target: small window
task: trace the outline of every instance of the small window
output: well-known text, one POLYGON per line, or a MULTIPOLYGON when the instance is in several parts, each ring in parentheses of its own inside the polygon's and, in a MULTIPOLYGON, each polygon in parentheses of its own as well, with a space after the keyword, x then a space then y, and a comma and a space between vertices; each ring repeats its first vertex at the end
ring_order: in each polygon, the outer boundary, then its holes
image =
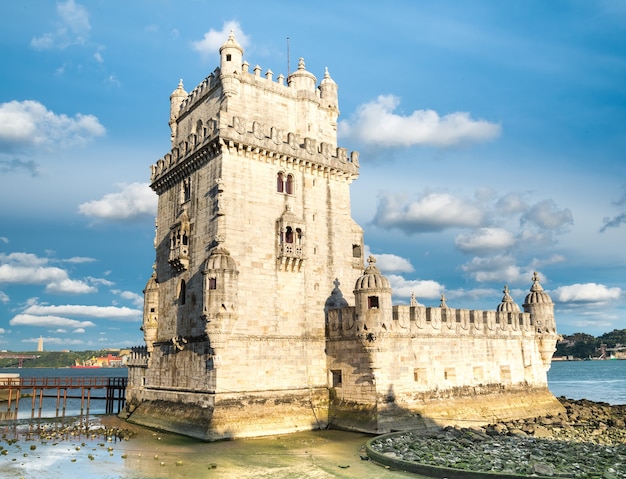
POLYGON ((340 370, 331 370, 332 378, 332 387, 336 388, 337 387, 341 387, 342 385, 342 371, 340 370))
POLYGON ((179 302, 180 306, 185 304, 186 296, 186 284, 184 280, 181 280, 179 291, 179 302))
POLYGON ((378 309, 379 307, 379 300, 378 296, 369 296, 368 299, 368 308, 371 309, 378 309))
POLYGON ((293 184, 294 180, 293 175, 287 175, 285 186, 285 193, 291 195, 293 194, 293 184))
POLYGON ((226 57, 226 61, 231 61, 232 57, 231 54, 227 54, 226 57))
POLYGON ((353 244, 352 247, 353 257, 356 258, 360 258, 361 256, 361 248, 360 244, 353 244))
POLYGON ((150 310, 151 313, 154 313, 155 312, 155 308, 153 307, 151 307, 150 310))
POLYGON ((191 180, 192 179, 188 178, 183 181, 183 202, 189 201, 191 197, 191 180))
POLYGON ((209 278, 209 282, 208 289, 211 290, 216 290, 217 285, 216 278, 209 278))

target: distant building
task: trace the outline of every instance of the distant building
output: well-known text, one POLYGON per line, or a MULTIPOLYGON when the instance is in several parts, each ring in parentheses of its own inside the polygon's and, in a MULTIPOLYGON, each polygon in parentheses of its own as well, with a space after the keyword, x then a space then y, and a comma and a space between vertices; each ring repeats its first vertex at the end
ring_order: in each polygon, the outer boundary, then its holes
POLYGON ((546 374, 557 338, 553 304, 535 276, 521 311, 506 289, 496 312, 449 308, 444 297, 437 308, 418 305, 393 306, 390 282, 380 273, 372 256, 364 269, 362 228, 350 217, 350 184, 358 178, 359 156, 337 146, 338 88, 326 70, 320 84, 301 58, 297 69, 286 77, 248 65, 243 59, 243 50, 232 35, 220 50, 220 66, 189 94, 181 82, 170 96, 171 151, 152 166, 151 186, 159 197, 155 240, 156 262, 145 290, 143 329, 146 346, 135 348, 129 359, 128 413, 131 421, 209 440, 280 433, 331 426, 370 432, 378 432, 462 421, 466 424, 537 415, 563 410, 547 388, 546 374))
POLYGON ((42 336, 40 336, 40 337, 37 344, 37 352, 43 352, 44 350, 44 341, 42 336))

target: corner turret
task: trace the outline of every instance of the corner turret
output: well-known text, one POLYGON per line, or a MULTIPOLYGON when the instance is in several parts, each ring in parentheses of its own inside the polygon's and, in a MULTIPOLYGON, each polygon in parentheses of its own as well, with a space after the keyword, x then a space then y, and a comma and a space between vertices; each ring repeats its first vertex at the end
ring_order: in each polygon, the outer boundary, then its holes
POLYGON ((170 96, 170 117, 169 124, 171 131, 171 137, 172 145, 174 145, 177 132, 177 121, 182 103, 187 98, 188 94, 183 87, 183 82, 182 78, 179 82, 178 87, 174 90, 170 96))
POLYGON ((364 271, 363 275, 357 279, 354 292, 356 305, 356 313, 357 317, 361 323, 362 331, 366 334, 369 341, 373 341, 377 333, 383 331, 388 331, 388 326, 384 323, 392 319, 392 290, 389 282, 387 278, 383 276, 375 265, 376 259, 371 255, 367 258, 368 264, 364 271))
POLYGON ((243 49, 237 42, 232 31, 227 40, 220 48, 220 78, 222 83, 224 96, 227 98, 237 94, 240 86, 240 78, 243 61, 243 49))
POLYGON ((537 332, 542 333, 552 333, 556 331, 554 316, 554 305, 549 295, 544 290, 539 281, 539 275, 535 271, 532 279, 533 283, 523 305, 524 311, 531 314, 531 324, 534 324, 537 332))
POLYGON ((159 299, 159 286, 157 279, 156 272, 153 272, 143 292, 144 294, 144 300, 143 323, 141 328, 143 332, 148 353, 152 352, 154 343, 157 339, 159 299))
POLYGON ((298 64, 298 69, 294 73, 290 74, 287 81, 289 86, 295 88, 299 91, 309 92, 313 93, 316 88, 317 79, 314 75, 306 70, 305 65, 304 59, 300 57, 298 64))
POLYGON ((338 86, 330 76, 327 68, 326 67, 324 77, 321 82, 319 87, 320 93, 320 97, 322 101, 322 106, 328 108, 329 112, 332 116, 331 121, 336 126, 337 119, 340 114, 338 104, 338 86))

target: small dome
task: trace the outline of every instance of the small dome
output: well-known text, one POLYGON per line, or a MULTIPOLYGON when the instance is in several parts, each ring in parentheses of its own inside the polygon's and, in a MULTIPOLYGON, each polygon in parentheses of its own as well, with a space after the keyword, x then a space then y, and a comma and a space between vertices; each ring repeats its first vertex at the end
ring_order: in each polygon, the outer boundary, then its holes
POLYGON ((210 255, 206 262, 206 266, 205 271, 210 270, 236 270, 236 264, 235 260, 231 257, 229 252, 222 246, 219 246, 213 250, 210 255))
POLYGON ((332 309, 338 309, 350 306, 347 301, 343 296, 342 292, 339 288, 339 282, 336 278, 334 282, 335 286, 331 294, 327 299, 325 303, 325 311, 332 309))
POLYGON ((533 284, 530 289, 531 292, 526 296, 525 300, 525 304, 543 304, 552 303, 550 296, 545 292, 539 282, 539 276, 537 272, 534 272, 532 280, 533 280, 533 284))
POLYGON ((355 286, 355 290, 391 290, 390 284, 387 278, 383 276, 375 265, 376 260, 371 254, 367 260, 369 264, 364 271, 363 275, 357 279, 355 286))
POLYGON ((170 99, 178 97, 181 98, 185 98, 189 95, 188 94, 184 89, 183 85, 183 81, 181 78, 176 89, 171 93, 170 98, 170 99))
POLYGON ((321 82, 320 83, 321 86, 332 85, 336 85, 336 82, 332 79, 330 75, 327 67, 326 66, 324 76, 321 82))
POLYGON ((520 308, 514 301, 510 295, 509 290, 507 285, 505 285, 503 290, 504 296, 501 303, 497 307, 497 312, 520 312, 520 308))
POLYGON ((236 40, 234 34, 235 33, 231 30, 228 38, 224 44, 220 47, 220 53, 225 49, 230 48, 234 48, 238 50, 242 55, 243 53, 243 49, 236 40))

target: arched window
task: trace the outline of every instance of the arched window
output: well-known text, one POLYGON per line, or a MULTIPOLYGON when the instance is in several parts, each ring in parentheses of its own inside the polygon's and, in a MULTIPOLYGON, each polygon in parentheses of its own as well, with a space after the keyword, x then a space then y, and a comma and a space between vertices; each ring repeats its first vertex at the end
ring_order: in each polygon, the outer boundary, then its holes
POLYGON ((293 231, 291 227, 287 227, 285 234, 285 243, 290 243, 290 244, 294 242, 294 236, 293 231))
POLYGON ((279 172, 277 176, 277 192, 281 193, 284 192, 284 176, 282 172, 279 172))
POLYGON ((285 193, 290 195, 293 194, 293 182, 294 180, 293 175, 289 174, 286 179, 285 186, 285 193))
POLYGON ((302 230, 299 228, 297 228, 296 231, 296 243, 297 245, 301 245, 302 243, 302 230))
POLYGON ((208 287, 209 290, 215 290, 217 286, 217 283, 216 278, 209 278, 209 282, 208 287))

